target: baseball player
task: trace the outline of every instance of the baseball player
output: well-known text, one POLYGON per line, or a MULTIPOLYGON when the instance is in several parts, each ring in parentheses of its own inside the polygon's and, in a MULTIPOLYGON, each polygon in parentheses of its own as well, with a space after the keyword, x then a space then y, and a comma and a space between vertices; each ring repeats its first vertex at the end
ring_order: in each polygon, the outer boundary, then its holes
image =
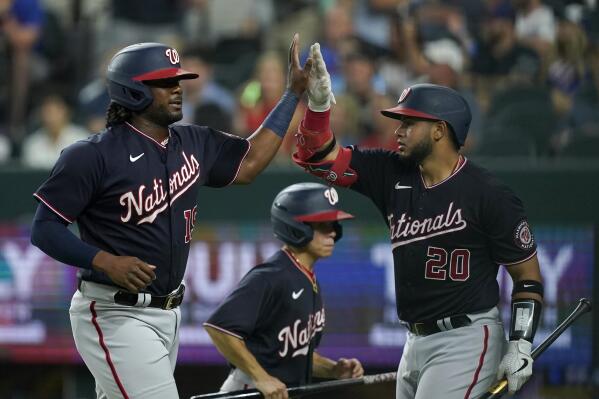
POLYGON ((451 399, 477 398, 491 386, 496 378, 507 377, 510 392, 516 392, 532 374, 531 347, 541 312, 543 291, 535 244, 521 200, 488 172, 462 156, 459 151, 466 138, 471 118, 467 103, 459 93, 446 87, 420 83, 404 90, 396 107, 381 111, 383 115, 397 120, 397 147, 396 151, 378 150, 362 150, 352 146, 341 149, 329 128, 330 103, 332 98, 329 78, 317 44, 311 47, 311 56, 314 62, 309 84, 309 106, 297 134, 297 150, 293 160, 308 171, 339 186, 348 187, 369 197, 380 211, 388 227, 394 262, 397 313, 409 331, 398 371, 396 394, 397 399, 415 398, 420 399, 438 398, 451 399), (499 291, 496 279, 499 265, 505 265, 514 282, 509 339, 507 345, 497 307, 499 291))
POLYGON ((331 256, 335 243, 342 237, 342 226, 338 221, 354 217, 340 209, 338 195, 335 189, 318 183, 299 183, 286 188, 277 195, 271 207, 271 220, 275 236, 284 243, 283 247, 264 263, 255 267, 246 274, 238 286, 224 301, 204 325, 215 345, 231 364, 232 369, 220 391, 232 391, 255 387, 268 399, 287 398, 286 386, 303 385, 310 382, 312 376, 327 378, 356 378, 363 375, 363 368, 357 359, 340 359, 336 362, 318 354, 315 350, 319 343, 325 324, 325 316, 320 287, 316 279, 314 267, 318 259, 331 256))
POLYGON ((197 78, 197 74, 181 69, 178 52, 173 48, 159 43, 140 43, 121 49, 108 65, 107 81, 111 102, 107 114, 107 128, 100 133, 66 148, 57 161, 49 177, 34 194, 39 203, 32 227, 32 243, 54 258, 80 269, 80 283, 71 303, 70 314, 73 333, 78 351, 95 378, 97 398, 178 398, 173 374, 178 348, 178 328, 181 319, 179 306, 184 294, 183 277, 198 208, 196 198, 200 185, 220 187, 251 182, 270 161, 278 149, 305 86, 311 61, 302 70, 298 56, 298 38, 296 34, 290 47, 288 87, 281 100, 259 129, 247 140, 206 127, 172 124, 182 118, 182 97, 181 80, 197 78), (68 230, 67 225, 77 221, 81 239, 68 230))

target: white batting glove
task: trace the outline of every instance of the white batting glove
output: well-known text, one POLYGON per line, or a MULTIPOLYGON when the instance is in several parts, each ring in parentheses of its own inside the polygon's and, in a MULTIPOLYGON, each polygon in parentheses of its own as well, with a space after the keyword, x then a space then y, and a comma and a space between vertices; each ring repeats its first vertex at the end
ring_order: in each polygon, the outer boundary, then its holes
POLYGON ((533 360, 531 356, 531 350, 532 344, 524 339, 520 339, 517 341, 509 341, 507 353, 504 356, 499 366, 497 377, 498 380, 502 379, 504 375, 508 382, 508 389, 510 394, 512 394, 521 388, 525 382, 529 379, 532 374, 532 370, 533 360))
POLYGON ((307 91, 308 95, 308 106, 310 110, 317 112, 322 112, 327 111, 330 107, 331 102, 335 104, 335 98, 331 89, 331 80, 321 53, 319 43, 315 43, 310 48, 310 56, 313 61, 312 67, 309 74, 308 87, 307 91))

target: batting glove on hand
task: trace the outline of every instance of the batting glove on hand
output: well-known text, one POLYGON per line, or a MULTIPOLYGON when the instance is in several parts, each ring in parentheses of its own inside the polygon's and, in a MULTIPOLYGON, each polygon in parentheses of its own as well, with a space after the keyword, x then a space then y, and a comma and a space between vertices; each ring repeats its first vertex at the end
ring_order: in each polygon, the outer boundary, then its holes
POLYGON ((510 394, 512 394, 521 388, 524 383, 529 379, 532 374, 532 370, 533 360, 531 356, 531 350, 532 344, 524 339, 520 339, 517 341, 509 341, 507 353, 504 356, 499 366, 497 377, 499 381, 504 375, 508 382, 508 389, 510 394))
POLYGON ((331 102, 335 104, 335 98, 331 89, 331 80, 321 53, 319 43, 315 43, 310 48, 310 57, 312 60, 312 67, 309 74, 308 87, 308 106, 310 110, 317 112, 322 112, 327 111, 330 107, 331 102))

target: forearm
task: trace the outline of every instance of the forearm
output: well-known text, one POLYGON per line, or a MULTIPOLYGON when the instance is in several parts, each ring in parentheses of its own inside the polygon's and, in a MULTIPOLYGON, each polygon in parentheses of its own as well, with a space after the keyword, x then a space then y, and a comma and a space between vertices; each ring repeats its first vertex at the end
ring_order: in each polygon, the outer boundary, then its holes
POLYGON ((241 184, 246 184, 250 183, 262 172, 275 156, 289 127, 299 100, 299 96, 288 89, 282 97, 280 101, 267 117, 258 130, 251 135, 248 139, 251 145, 249 152, 244 160, 237 177, 234 183, 241 184))
POLYGON ((243 340, 215 329, 209 326, 205 327, 212 341, 218 350, 227 360, 229 362, 242 371, 255 381, 263 379, 269 375, 258 362, 251 352, 247 348, 243 340))
POLYGON ((333 360, 326 357, 319 355, 316 351, 313 354, 313 376, 320 378, 336 378, 334 372, 335 366, 337 362, 333 361, 333 360))
POLYGON ((538 326, 543 305, 543 286, 537 257, 535 255, 530 259, 517 265, 509 266, 508 271, 513 280, 512 303, 512 312, 510 326, 510 341, 517 341, 522 339, 532 343, 538 326))
MULTIPOLYGON (((508 267, 508 271, 515 286, 519 283, 527 281, 534 281, 542 284, 542 278, 537 257, 535 256, 530 259, 520 264, 508 267)), ((540 293, 528 291, 521 292, 515 292, 512 296, 512 300, 519 299, 533 299, 539 301, 542 305, 543 301, 543 297, 540 293)))
POLYGON ((334 133, 330 131, 330 110, 323 112, 317 112, 307 108, 302 121, 301 127, 307 131, 319 135, 325 135, 329 136, 327 140, 314 151, 315 155, 311 158, 319 158, 318 162, 329 161, 334 161, 339 151, 339 146, 335 139, 334 133), (335 140, 335 144, 331 147, 333 140, 335 140), (327 147, 330 150, 326 151, 327 147))

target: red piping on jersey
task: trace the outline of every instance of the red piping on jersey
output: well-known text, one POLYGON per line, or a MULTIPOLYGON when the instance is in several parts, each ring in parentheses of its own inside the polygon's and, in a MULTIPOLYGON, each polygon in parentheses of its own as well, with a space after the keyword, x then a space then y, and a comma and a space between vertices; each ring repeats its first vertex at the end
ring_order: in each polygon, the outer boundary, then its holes
POLYGON ((530 259, 536 255, 537 253, 536 249, 532 254, 525 258, 525 259, 514 262, 509 263, 499 262, 494 262, 496 263, 505 266, 511 266, 519 264, 524 262, 530 259))
POLYGON ((478 366, 475 372, 472 383, 470 385, 463 399, 469 399, 472 390, 476 384, 478 380, 479 374, 482 367, 488 346, 488 339, 489 333, 488 326, 484 324, 483 328, 484 330, 483 349, 480 355, 479 360, 478 366))
POLYGON ((92 314, 92 322, 98 334, 99 339, 99 343, 105 353, 105 357, 113 376, 118 387, 124 399, 130 399, 126 392, 121 382, 111 358, 108 348, 105 344, 102 331, 97 321, 97 314, 95 310, 95 305, 96 301, 92 301, 90 304, 90 310, 92 314))
POLYGON ((246 139, 246 140, 248 143, 248 147, 245 153, 241 159, 238 166, 237 170, 234 177, 233 178, 227 185, 227 186, 232 184, 236 179, 238 175, 241 168, 242 164, 245 159, 251 148, 251 142, 248 142, 250 141, 246 139))
MULTIPOLYGON (((164 145, 135 127, 128 122, 126 122, 124 123, 132 129, 132 130, 150 140, 159 146, 164 149, 166 149, 166 145, 164 145)), ((169 130, 169 139, 170 137, 170 128, 169 130)))
POLYGON ((38 194, 34 192, 33 196, 40 200, 43 203, 51 210, 59 216, 70 224, 74 222, 65 216, 54 207, 47 201, 38 194))
POLYGON ((210 323, 204 322, 203 325, 204 326, 210 327, 227 334, 242 340, 245 339, 239 335, 232 332, 223 328, 210 323))
POLYGON ((440 182, 432 185, 431 186, 427 186, 421 172, 420 174, 422 181, 423 185, 426 189, 430 189, 438 186, 442 184, 450 179, 454 176, 463 168, 467 161, 467 159, 460 154, 458 160, 454 169, 450 175, 446 178, 440 182))
POLYGON ((316 287, 316 283, 315 274, 300 263, 294 255, 288 249, 284 248, 283 250, 288 256, 292 261, 292 262, 310 281, 313 286, 316 287))

